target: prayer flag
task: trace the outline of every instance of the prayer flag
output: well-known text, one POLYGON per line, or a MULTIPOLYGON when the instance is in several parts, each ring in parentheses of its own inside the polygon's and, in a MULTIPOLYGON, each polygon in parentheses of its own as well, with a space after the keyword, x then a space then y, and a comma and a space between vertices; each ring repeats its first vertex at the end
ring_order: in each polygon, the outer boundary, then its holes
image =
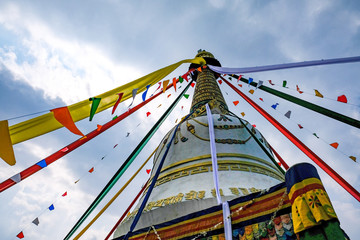
POLYGON ((24 235, 22 231, 16 236, 20 239, 24 238, 24 235))
POLYGON ((151 85, 147 85, 146 88, 147 89, 143 92, 142 97, 143 101, 145 101, 148 90, 151 85))
POLYGON ((37 227, 39 225, 39 221, 38 217, 36 218, 31 222, 34 223, 37 227))
POLYGON ((263 101, 262 97, 261 99, 260 97, 259 100, 263 101))
POLYGON ((277 162, 280 167, 282 165, 281 162, 277 162))
POLYGON ((278 103, 274 104, 271 106, 273 109, 277 109, 275 108, 280 104, 278 103))
POLYGON ((249 78, 248 81, 249 86, 251 83, 252 81, 253 83, 253 78, 249 78))
POLYGON ((114 114, 115 111, 122 98, 123 94, 124 93, 117 93, 118 97, 118 98, 114 105, 112 110, 112 114, 114 114))
POLYGON ((301 94, 304 92, 299 90, 301 89, 299 88, 298 85, 296 85, 297 91, 301 94))
POLYGON ((11 141, 9 129, 7 120, 2 120, 4 121, 0 121, 0 158, 2 158, 7 164, 11 165, 15 165, 16 162, 13 148, 12 141, 11 141))
POLYGON ((322 98, 323 98, 323 96, 318 90, 314 89, 315 92, 315 96, 322 98))
POLYGON ((18 173, 13 176, 9 178, 14 181, 16 183, 20 182, 21 181, 21 177, 20 173, 18 173))
POLYGON ((352 156, 349 156, 349 158, 353 160, 355 163, 356 161, 356 157, 352 156))
POLYGON ((200 72, 202 72, 202 71, 201 67, 199 67, 196 69, 200 72))
POLYGON ((117 115, 113 117, 112 120, 115 120, 118 116, 117 115))
POLYGON ((44 158, 43 160, 39 161, 36 165, 41 166, 39 167, 43 168, 47 166, 47 164, 45 160, 44 158))
POLYGON ((272 85, 276 85, 272 83, 272 80, 268 80, 268 82, 272 85))
POLYGON ((253 94, 254 92, 254 90, 252 88, 250 91, 249 89, 249 93, 253 94))
POLYGON ((238 83, 240 81, 243 75, 239 75, 238 79, 238 83))
POLYGON ((336 142, 332 143, 329 145, 333 147, 336 149, 338 148, 339 144, 336 142))
POLYGON ((129 109, 131 105, 132 106, 133 103, 137 93, 138 89, 139 88, 136 88, 132 90, 132 96, 133 98, 131 103, 128 107, 129 109))
POLYGON ((62 195, 63 197, 67 196, 67 191, 63 194, 62 195))
POLYGON ((283 87, 286 87, 287 83, 287 81, 285 80, 283 80, 283 87))
POLYGON ((186 80, 188 83, 188 73, 187 73, 183 75, 182 78, 186 80))
POLYGON ((130 134, 128 131, 126 136, 127 138, 130 134))
POLYGON ((147 118, 151 113, 149 112, 147 112, 146 114, 147 118))
POLYGON ((242 87, 242 84, 237 84, 241 87, 242 87))
POLYGON ((241 112, 242 117, 246 116, 245 115, 245 113, 243 112, 241 112))
POLYGON ((98 98, 95 97, 91 98, 90 97, 89 101, 92 101, 91 109, 90 110, 90 114, 89 121, 92 121, 93 118, 100 103, 101 99, 102 98, 98 98))
POLYGON ((54 210, 54 206, 55 205, 51 204, 48 209, 51 211, 54 210))
POLYGON ((149 174, 151 170, 152 169, 146 169, 147 174, 149 174))
POLYGON ((285 116, 290 119, 291 111, 287 111, 289 112, 285 113, 285 116))
POLYGON ((163 82, 163 94, 165 92, 168 85, 170 81, 171 80, 166 80, 164 81, 163 82))
POLYGON ((183 95, 187 100, 189 98, 189 94, 185 94, 183 95))
POLYGON ((173 85, 176 93, 176 87, 177 79, 175 78, 173 78, 173 85))
POLYGON ((298 124, 299 128, 302 129, 303 128, 301 124, 298 124))
POLYGON ((345 103, 347 103, 347 99, 345 95, 342 95, 338 97, 337 100, 337 101, 345 103))
POLYGON ((179 77, 179 82, 182 83, 184 79, 180 76, 179 77))
POLYGON ((219 84, 221 85, 222 84, 222 80, 218 80, 219 84))
POLYGON ((261 80, 259 80, 258 85, 257 83, 256 89, 263 85, 263 81, 261 80))
POLYGON ((92 173, 94 171, 94 167, 93 167, 87 172, 92 173))
POLYGON ((50 110, 53 114, 55 119, 61 124, 64 126, 70 131, 75 134, 82 136, 84 136, 84 135, 76 126, 67 107, 62 107, 58 108, 50 110))
POLYGON ((116 148, 118 145, 119 144, 115 144, 113 148, 116 148))
POLYGON ((195 85, 195 83, 191 83, 191 87, 194 87, 195 85))
POLYGON ((232 103, 236 106, 239 102, 240 101, 235 101, 232 103))
POLYGON ((314 136, 318 138, 319 138, 316 133, 313 133, 314 136))
POLYGON ((256 125, 255 124, 251 125, 255 128, 256 128, 256 125))
POLYGON ((162 104, 160 104, 157 108, 161 107, 162 104))
POLYGON ((166 97, 168 98, 172 95, 170 94, 166 97))
POLYGON ((77 184, 80 180, 79 178, 78 180, 73 183, 77 184))
POLYGON ((100 131, 102 127, 102 125, 97 124, 97 131, 100 131))

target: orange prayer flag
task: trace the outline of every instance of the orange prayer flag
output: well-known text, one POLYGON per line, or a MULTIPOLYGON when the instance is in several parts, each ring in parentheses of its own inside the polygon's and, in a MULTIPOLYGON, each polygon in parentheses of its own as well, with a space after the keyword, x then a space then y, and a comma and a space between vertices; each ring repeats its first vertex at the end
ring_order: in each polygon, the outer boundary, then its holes
POLYGON ((166 97, 168 98, 172 95, 170 94, 166 97))
POLYGON ((11 165, 15 165, 16 162, 13 148, 12 143, 10 136, 8 124, 8 121, 6 120, 2 120, 4 121, 0 121, 0 156, 7 164, 11 165))
POLYGON ((177 79, 175 78, 173 78, 173 85, 176 93, 176 87, 177 79))
POLYGON ((243 112, 241 112, 242 117, 246 116, 245 115, 245 113, 243 112))
POLYGON ((242 84, 237 84, 241 87, 242 87, 242 84))
POLYGON ((323 98, 323 96, 318 90, 314 89, 315 92, 315 96, 322 98, 323 98))
POLYGON ((249 93, 253 94, 254 92, 254 90, 252 88, 250 91, 249 89, 249 93))
POLYGON ((236 106, 239 102, 240 101, 235 101, 232 103, 236 106))
POLYGON ((336 149, 338 148, 339 144, 336 142, 332 143, 329 145, 333 147, 336 149))
POLYGON ((66 107, 62 107, 50 110, 52 112, 53 112, 55 119, 64 126, 70 131, 75 134, 82 136, 84 136, 84 135, 76 126, 72 118, 67 106, 66 107))
POLYGON ((165 92, 170 80, 166 80, 164 81, 163 82, 163 94, 165 92))
POLYGON ((298 85, 296 85, 297 91, 301 94, 304 92, 299 90, 301 89, 299 88, 298 85))
POLYGON ((347 103, 347 99, 345 95, 342 95, 338 97, 337 101, 345 103, 347 103))
POLYGON ((100 131, 102 127, 102 125, 97 124, 97 131, 100 131))
POLYGON ((89 173, 92 173, 94 171, 94 167, 92 167, 89 171, 89 173))
POLYGON ((202 71, 201 67, 199 67, 196 69, 200 72, 202 72, 202 71))

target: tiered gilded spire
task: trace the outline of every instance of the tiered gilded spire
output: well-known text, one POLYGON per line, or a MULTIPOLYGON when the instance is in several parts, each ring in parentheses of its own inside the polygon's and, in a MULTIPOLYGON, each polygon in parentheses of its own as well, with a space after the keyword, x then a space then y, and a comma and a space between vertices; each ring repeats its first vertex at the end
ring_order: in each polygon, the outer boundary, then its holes
MULTIPOLYGON (((202 68, 202 71, 197 73, 197 75, 195 75, 197 84, 196 85, 191 107, 191 111, 199 113, 195 115, 202 115, 203 111, 198 111, 208 102, 213 112, 224 114, 227 113, 228 108, 223 96, 218 85, 216 81, 217 77, 215 73, 208 68, 202 68)), ((208 63, 212 65, 221 65, 214 57, 211 53, 204 50, 200 50, 196 56, 197 57, 203 57, 206 61, 208 63)), ((197 66, 189 66, 192 68, 197 66)))

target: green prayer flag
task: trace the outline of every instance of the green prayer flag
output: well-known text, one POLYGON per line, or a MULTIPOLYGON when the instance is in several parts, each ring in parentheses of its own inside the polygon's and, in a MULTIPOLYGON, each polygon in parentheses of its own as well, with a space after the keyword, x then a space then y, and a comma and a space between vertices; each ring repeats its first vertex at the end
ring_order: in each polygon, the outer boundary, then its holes
POLYGON ((95 114, 101 100, 101 98, 98 98, 95 97, 88 99, 93 102, 92 103, 90 111, 90 116, 89 121, 92 121, 93 117, 95 114))
POLYGON ((189 98, 189 94, 185 94, 183 95, 187 100, 189 98))
POLYGON ((286 87, 287 81, 285 79, 283 82, 283 87, 286 87))
POLYGON ((180 76, 179 77, 179 82, 182 83, 184 79, 180 76))

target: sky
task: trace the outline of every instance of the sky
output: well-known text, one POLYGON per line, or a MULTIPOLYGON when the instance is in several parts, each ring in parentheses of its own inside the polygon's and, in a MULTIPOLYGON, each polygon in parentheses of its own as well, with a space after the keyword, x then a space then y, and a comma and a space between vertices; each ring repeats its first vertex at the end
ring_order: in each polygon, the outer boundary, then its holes
MULTIPOLYGON (((193 58, 199 49, 204 49, 213 53, 224 67, 246 67, 342 57, 360 56, 360 3, 356 1, 327 0, 307 1, 220 1, 216 0, 202 1, 119 1, 115 0, 89 1, 21 1, 1 0, 0 8, 0 120, 7 120, 12 125, 35 116, 16 118, 22 116, 72 104, 109 90, 183 59, 193 58)), ((160 97, 98 137, 39 172, 0 194, 0 227, 1 239, 16 239, 18 232, 23 231, 26 239, 63 239, 72 227, 139 142, 179 93, 171 89, 168 94, 160 97), (37 226, 31 223, 37 216, 41 223, 37 226), (52 203, 56 207, 52 212, 47 209, 52 203), (87 171, 94 167, 93 174, 87 171), (67 197, 61 196, 67 190, 67 197), (148 110, 152 115, 146 117, 148 110)), ((360 161, 360 130, 257 90, 253 95, 248 93, 249 87, 244 83, 242 90, 292 132, 356 189, 360 190, 359 175, 360 165, 347 157, 353 155, 360 161), (337 150, 328 145, 334 142, 340 143, 337 150), (284 118, 284 114, 291 109, 291 119, 284 118), (270 107, 273 103, 280 103, 275 111, 270 107), (300 122, 304 129, 298 128, 300 122)), ((269 86, 269 78, 278 85, 273 88, 360 120, 359 62, 248 74, 243 77, 264 81, 264 85, 269 86), (347 95, 348 104, 337 102, 337 96, 347 95), (325 97, 319 98, 314 96, 314 89, 319 90, 325 97), (286 80, 289 88, 282 88, 282 80, 286 80), (296 84, 305 93, 301 94, 296 91, 296 84)), ((13 168, 0 161, 0 181, 5 180, 77 139, 77 136, 63 128, 14 146, 17 163, 13 168)), ((228 87, 222 84, 221 88, 231 110, 238 115, 244 111, 246 121, 256 125, 258 129, 289 165, 304 162, 312 162, 269 123, 228 87), (231 103, 237 100, 241 101, 236 107, 231 103)), ((334 206, 342 227, 353 240, 360 234, 357 222, 360 215, 360 204, 322 170, 317 167, 320 176, 334 206)), ((147 179, 148 175, 144 169, 119 198, 85 234, 82 239, 103 239, 147 179)), ((176 120, 188 113, 191 100, 183 99, 124 176, 99 206, 104 206, 108 199, 119 189, 155 148, 165 133, 173 127, 176 120)), ((84 134, 94 130, 97 124, 103 124, 113 118, 108 110, 96 115, 91 123, 88 119, 75 123, 84 134)), ((189 65, 185 65, 169 75, 169 80, 186 72, 189 65)), ((129 100, 119 105, 116 114, 126 112, 129 100)), ((140 103, 142 99, 138 95, 134 104, 140 103)), ((151 169, 151 161, 145 168, 151 169)), ((192 96, 193 88, 188 92, 192 96)))

